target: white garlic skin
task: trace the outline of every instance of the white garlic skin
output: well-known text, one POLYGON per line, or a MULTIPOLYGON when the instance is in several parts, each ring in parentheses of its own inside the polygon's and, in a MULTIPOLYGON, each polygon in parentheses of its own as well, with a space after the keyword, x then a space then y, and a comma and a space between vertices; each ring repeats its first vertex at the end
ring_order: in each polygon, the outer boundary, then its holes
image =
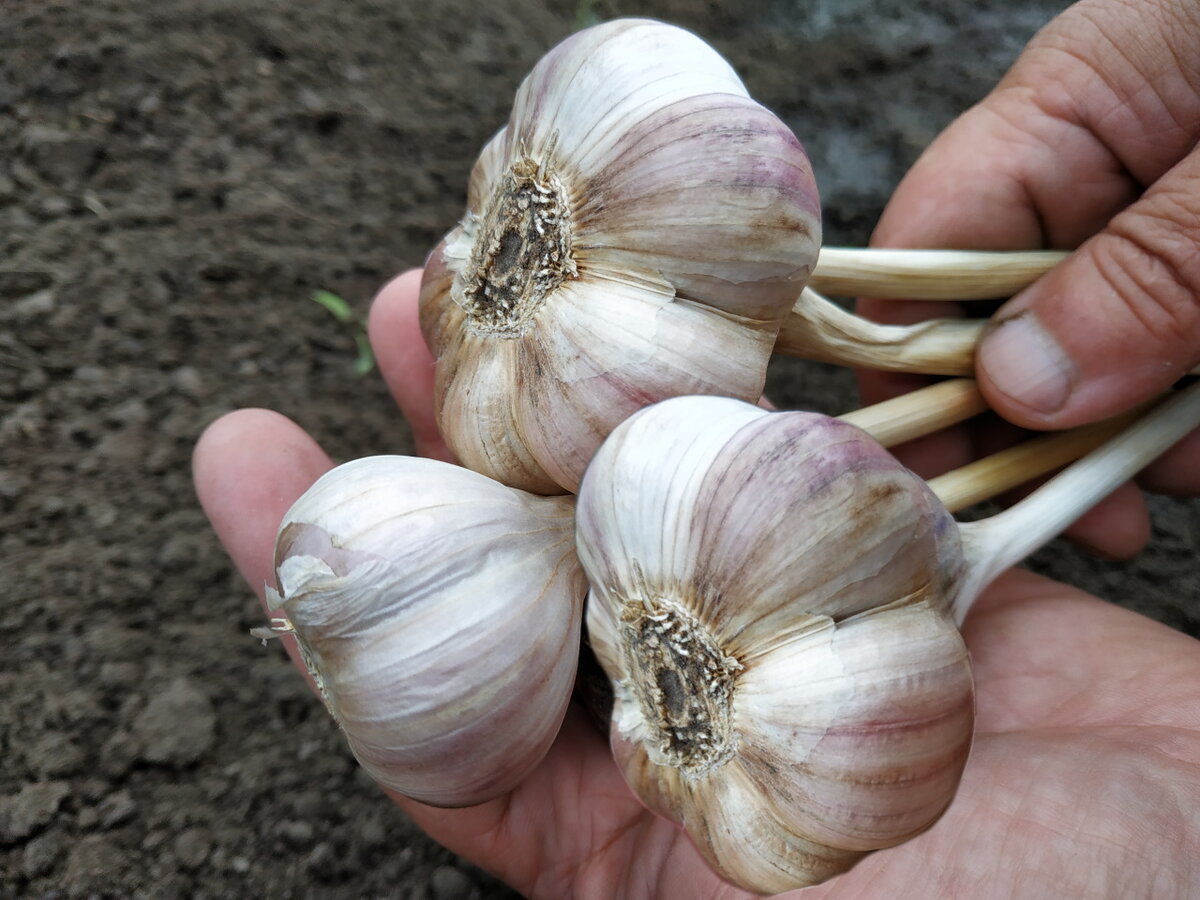
POLYGON ((433 806, 467 806, 511 791, 544 756, 559 729, 574 682, 585 584, 573 547, 573 501, 529 495, 450 464, 410 457, 382 456, 352 461, 329 471, 292 506, 281 524, 275 553, 279 592, 268 591, 269 605, 285 614, 327 705, 360 763, 380 785, 433 806))
POLYGON ((956 524, 924 484, 857 428, 813 413, 772 413, 728 398, 675 398, 644 410, 616 429, 597 454, 583 481, 576 515, 580 557, 592 585, 587 607, 588 637, 615 690, 610 740, 625 778, 649 807, 680 824, 720 876, 750 891, 772 893, 815 884, 848 869, 868 851, 901 843, 934 823, 952 799, 968 755, 975 713, 968 653, 948 607, 963 571, 956 524))
POLYGON ((778 118, 751 99, 729 64, 699 38, 683 29, 644 19, 620 19, 577 32, 548 53, 520 86, 508 124, 485 147, 471 174, 466 215, 427 260, 421 295, 421 329, 437 361, 435 403, 442 435, 463 465, 522 489, 549 494, 575 490, 592 453, 612 428, 637 409, 671 395, 718 394, 754 400, 760 396, 777 332, 814 266, 820 243, 820 206, 811 166, 798 140, 778 118))

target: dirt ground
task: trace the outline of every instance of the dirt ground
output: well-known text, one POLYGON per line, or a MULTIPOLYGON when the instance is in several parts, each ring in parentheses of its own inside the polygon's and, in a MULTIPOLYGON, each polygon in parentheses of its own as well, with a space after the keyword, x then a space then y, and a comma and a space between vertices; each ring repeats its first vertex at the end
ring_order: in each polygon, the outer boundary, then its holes
MULTIPOLYGON (((647 13, 691 27, 731 57, 754 95, 788 120, 812 154, 822 191, 828 243, 862 243, 904 168, 945 123, 985 93, 1032 33, 1065 4, 1027 0, 658 0, 496 0, 314 0, 304 3, 263 0, 5 0, 0 6, 0 567, 7 596, 0 611, 0 897, 327 897, 474 898, 510 896, 503 886, 428 841, 360 775, 333 725, 279 652, 247 636, 262 616, 208 528, 190 486, 189 455, 199 431, 222 412, 248 405, 277 408, 310 429, 337 459, 411 450, 410 436, 377 374, 355 376, 355 335, 309 298, 319 288, 346 297, 360 315, 383 280, 421 259, 461 212, 468 168, 485 140, 503 121, 517 83, 539 55, 589 17, 647 13)), ((1200 630, 1200 503, 1156 500, 1153 546, 1132 563, 1098 562, 1056 543, 1034 565, 1195 634, 1200 630)), ((838 412, 854 404, 850 376, 827 366, 779 364, 770 389, 781 405, 838 412)))

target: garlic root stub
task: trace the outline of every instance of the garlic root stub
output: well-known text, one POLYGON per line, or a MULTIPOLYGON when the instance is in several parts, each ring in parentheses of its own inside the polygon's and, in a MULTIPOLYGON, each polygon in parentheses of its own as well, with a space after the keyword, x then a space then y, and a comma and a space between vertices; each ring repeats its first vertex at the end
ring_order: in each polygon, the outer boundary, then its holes
POLYGON ((592 587, 587 606, 588 637, 615 690, 611 743, 625 778, 648 806, 679 823, 721 876, 746 889, 768 894, 816 883, 848 869, 867 852, 902 842, 927 828, 945 809, 956 790, 970 747, 974 713, 973 686, 966 648, 949 610, 963 570, 956 523, 923 483, 859 429, 810 413, 771 413, 728 398, 689 397, 664 401, 621 424, 599 450, 583 481, 577 511, 578 550, 592 587))
POLYGON ((543 494, 574 491, 593 452, 610 430, 639 408, 678 394, 715 394, 757 400, 778 330, 815 263, 820 242, 820 210, 815 180, 805 151, 786 125, 750 97, 729 64, 698 37, 680 28, 648 20, 622 18, 576 33, 548 53, 521 84, 507 125, 485 147, 471 174, 466 215, 429 257, 422 286, 420 316, 422 331, 436 361, 435 407, 443 437, 462 464, 513 486, 543 494))
POLYGON ((573 498, 544 498, 513 490, 476 473, 434 460, 384 455, 353 461, 329 471, 286 513, 277 538, 275 566, 280 590, 268 590, 268 604, 286 617, 282 631, 293 632, 322 696, 359 762, 382 786, 431 805, 465 807, 508 792, 543 758, 559 729, 575 679, 585 582, 574 550, 573 498))

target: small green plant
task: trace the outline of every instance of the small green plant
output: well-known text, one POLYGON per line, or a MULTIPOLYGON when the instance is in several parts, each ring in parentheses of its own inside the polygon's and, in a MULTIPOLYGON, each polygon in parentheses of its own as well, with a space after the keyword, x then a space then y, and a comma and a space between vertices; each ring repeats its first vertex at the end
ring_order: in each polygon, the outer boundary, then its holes
POLYGON ((355 312, 347 301, 339 295, 326 290, 314 290, 310 298, 323 307, 339 322, 352 328, 357 351, 354 367, 355 375, 362 377, 372 371, 375 366, 375 359, 367 336, 365 320, 355 312))
POLYGON ((575 9, 573 26, 575 30, 581 30, 600 23, 604 18, 597 9, 597 0, 577 0, 575 9))

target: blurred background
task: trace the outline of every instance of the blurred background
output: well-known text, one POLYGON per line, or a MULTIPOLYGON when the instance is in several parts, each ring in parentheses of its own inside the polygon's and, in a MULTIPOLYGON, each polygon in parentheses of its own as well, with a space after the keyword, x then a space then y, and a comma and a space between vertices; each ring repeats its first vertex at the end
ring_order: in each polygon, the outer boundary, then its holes
MULTIPOLYGON (((0 584, 0 897, 508 897, 503 886, 424 839, 358 771, 332 723, 276 647, 264 647, 247 634, 263 617, 208 528, 190 486, 189 456, 198 433, 218 415, 243 405, 277 408, 312 432, 336 459, 411 450, 410 435, 376 372, 362 374, 361 323, 374 290, 393 274, 417 264, 462 212, 468 170, 483 142, 504 122, 515 86, 540 55, 575 28, 618 15, 652 15, 692 28, 732 59, 754 96, 791 124, 812 155, 823 199, 827 243, 862 244, 901 174, 944 125, 987 92, 1033 33, 1067 4, 1045 0, 496 0, 388 0, 203 0, 6 2, 0 8, 0 584)), ((1200 629, 1200 503, 1154 499, 1153 547, 1134 563, 1097 562, 1060 543, 1039 555, 1034 566, 1194 634, 1200 629)), ((841 412, 855 405, 852 377, 831 367, 790 363, 773 367, 769 392, 783 406, 841 412)))

